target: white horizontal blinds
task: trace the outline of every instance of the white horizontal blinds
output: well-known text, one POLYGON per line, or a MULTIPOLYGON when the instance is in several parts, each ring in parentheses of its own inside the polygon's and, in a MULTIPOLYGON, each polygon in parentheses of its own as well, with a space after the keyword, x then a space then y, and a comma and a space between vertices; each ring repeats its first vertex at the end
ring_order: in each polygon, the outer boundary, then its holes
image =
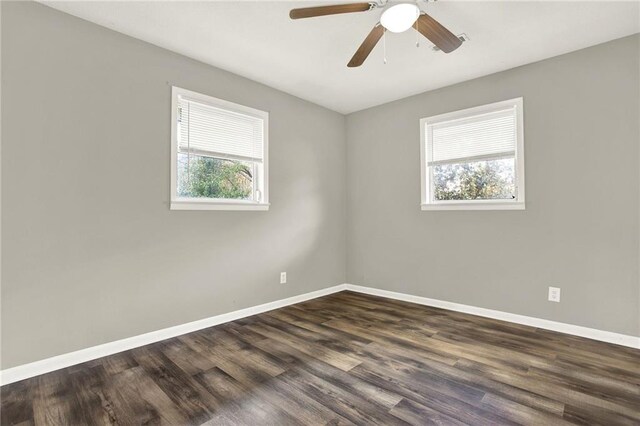
POLYGON ((193 154, 224 158, 258 162, 263 161, 263 119, 249 115, 212 106, 180 96, 178 100, 179 115, 178 146, 179 150, 193 154))
POLYGON ((515 107, 502 110, 438 123, 427 124, 428 134, 431 140, 429 165, 452 163, 503 157, 515 156, 517 136, 516 131, 517 116, 515 107))

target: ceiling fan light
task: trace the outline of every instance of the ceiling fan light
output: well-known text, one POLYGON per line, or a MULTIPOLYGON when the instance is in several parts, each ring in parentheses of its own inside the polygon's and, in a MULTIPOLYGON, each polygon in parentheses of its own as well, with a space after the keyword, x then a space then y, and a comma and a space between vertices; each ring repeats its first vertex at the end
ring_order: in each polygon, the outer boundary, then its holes
POLYGON ((383 27, 392 32, 397 33, 403 32, 411 28, 420 15, 420 10, 416 4, 410 3, 401 3, 390 7, 385 10, 384 11, 381 16, 380 23, 383 27))

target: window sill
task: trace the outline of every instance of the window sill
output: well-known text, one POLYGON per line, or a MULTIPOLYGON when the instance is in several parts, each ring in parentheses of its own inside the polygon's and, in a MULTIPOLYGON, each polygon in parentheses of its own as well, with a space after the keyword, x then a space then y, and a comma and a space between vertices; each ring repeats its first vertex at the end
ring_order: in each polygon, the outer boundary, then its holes
POLYGON ((241 202, 227 201, 175 201, 175 200, 170 203, 170 210, 225 210, 248 211, 268 211, 270 204, 266 203, 241 202))
POLYGON ((443 211, 462 210, 525 210, 525 202, 472 202, 470 203, 449 203, 427 204, 421 204, 421 211, 435 211, 439 210, 443 211))

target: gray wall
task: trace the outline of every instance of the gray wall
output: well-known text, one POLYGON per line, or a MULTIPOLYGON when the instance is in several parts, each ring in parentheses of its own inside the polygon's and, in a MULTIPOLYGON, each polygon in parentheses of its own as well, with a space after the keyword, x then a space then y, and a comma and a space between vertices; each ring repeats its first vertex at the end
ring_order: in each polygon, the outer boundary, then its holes
POLYGON ((331 286, 345 282, 346 236, 346 162, 345 117, 275 90, 34 3, 2 3, 2 295, 2 369, 75 350, 331 286), (269 212, 169 211, 170 83, 270 112, 270 208, 269 212), (289 284, 279 285, 279 271, 287 271, 289 284))
POLYGON ((633 335, 640 335, 639 287, 639 92, 639 39, 637 35, 348 115, 347 121, 348 155, 348 282, 633 335), (524 97, 525 144, 527 211, 420 211, 419 118, 520 96, 524 97), (562 287, 562 303, 546 302, 549 285, 562 287))

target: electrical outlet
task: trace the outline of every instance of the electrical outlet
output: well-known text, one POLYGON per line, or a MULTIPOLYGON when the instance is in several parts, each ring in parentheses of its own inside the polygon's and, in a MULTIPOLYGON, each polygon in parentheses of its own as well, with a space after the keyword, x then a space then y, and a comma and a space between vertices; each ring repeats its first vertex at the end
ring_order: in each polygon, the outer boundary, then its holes
POLYGON ((561 290, 560 288, 554 287, 549 287, 548 294, 548 300, 554 302, 560 302, 561 290))
POLYGON ((287 281, 287 273, 285 272, 281 272, 280 275, 280 284, 285 284, 287 281))

